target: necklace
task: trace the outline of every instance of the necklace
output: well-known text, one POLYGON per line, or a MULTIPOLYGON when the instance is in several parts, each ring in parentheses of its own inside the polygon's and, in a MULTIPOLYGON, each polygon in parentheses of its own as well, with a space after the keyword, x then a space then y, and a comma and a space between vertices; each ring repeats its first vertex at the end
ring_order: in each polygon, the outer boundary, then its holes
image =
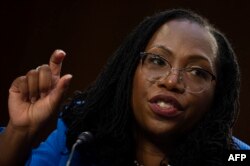
POLYGON ((137 160, 134 160, 134 164, 137 166, 145 166, 140 164, 139 163, 137 160))
MULTIPOLYGON (((141 164, 136 160, 134 160, 134 162, 135 166, 143 166, 145 165, 141 164)), ((164 166, 172 166, 168 164, 166 164, 168 165, 164 164, 164 166)))

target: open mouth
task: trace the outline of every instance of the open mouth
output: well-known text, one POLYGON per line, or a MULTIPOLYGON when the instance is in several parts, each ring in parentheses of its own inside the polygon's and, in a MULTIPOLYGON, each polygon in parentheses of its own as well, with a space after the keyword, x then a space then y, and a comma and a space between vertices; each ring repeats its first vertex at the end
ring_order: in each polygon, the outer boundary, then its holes
POLYGON ((164 102, 166 101, 159 101, 161 100, 157 101, 156 103, 160 108, 165 109, 169 109, 174 107, 172 104, 168 103, 164 102))
POLYGON ((174 98, 169 96, 163 95, 158 95, 149 100, 149 106, 151 107, 152 111, 159 115, 166 117, 175 117, 182 113, 184 109, 183 108, 181 104, 174 98))

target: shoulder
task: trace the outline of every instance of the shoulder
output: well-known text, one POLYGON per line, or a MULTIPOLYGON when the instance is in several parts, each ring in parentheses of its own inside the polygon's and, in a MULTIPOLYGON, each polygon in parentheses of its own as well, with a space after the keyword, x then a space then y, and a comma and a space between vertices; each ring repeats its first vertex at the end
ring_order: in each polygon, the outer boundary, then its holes
POLYGON ((61 119, 59 119, 57 125, 57 129, 52 132, 47 139, 38 146, 38 148, 32 150, 31 154, 26 164, 27 165, 52 165, 65 165, 69 155, 69 152, 66 146, 66 134, 67 128, 64 123, 61 119))
POLYGON ((2 133, 5 129, 5 127, 0 127, 0 133, 2 133))
POLYGON ((250 150, 250 146, 239 139, 235 137, 233 137, 233 140, 236 145, 237 149, 240 150, 250 150))

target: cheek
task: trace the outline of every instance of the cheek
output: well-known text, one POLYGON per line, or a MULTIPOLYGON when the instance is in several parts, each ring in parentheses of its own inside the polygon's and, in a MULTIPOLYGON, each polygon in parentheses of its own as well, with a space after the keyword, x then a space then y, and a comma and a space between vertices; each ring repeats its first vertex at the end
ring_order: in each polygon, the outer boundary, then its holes
POLYGON ((207 112, 210 111, 213 103, 214 95, 214 89, 215 89, 213 85, 211 88, 211 89, 208 90, 203 93, 202 95, 198 97, 199 101, 198 100, 197 104, 198 102, 197 107, 199 107, 199 110, 201 111, 199 111, 201 115, 203 115, 207 112))
POLYGON ((203 93, 203 94, 195 96, 194 97, 192 101, 190 101, 190 106, 188 110, 187 109, 185 124, 183 124, 187 127, 186 129, 188 130, 192 128, 204 117, 207 112, 211 110, 212 105, 214 96, 213 89, 212 91, 208 91, 203 93))
POLYGON ((134 116, 137 121, 145 121, 143 120, 145 117, 145 112, 147 109, 147 97, 149 92, 148 92, 150 88, 148 87, 150 86, 148 82, 144 80, 146 79, 145 78, 143 74, 141 74, 139 66, 136 70, 133 81, 132 94, 131 100, 131 104, 134 116))
POLYGON ((141 99, 146 96, 146 92, 144 86, 145 86, 144 83, 142 76, 140 73, 139 66, 136 70, 133 81, 132 94, 132 105, 133 111, 138 110, 142 103, 141 104, 141 99))

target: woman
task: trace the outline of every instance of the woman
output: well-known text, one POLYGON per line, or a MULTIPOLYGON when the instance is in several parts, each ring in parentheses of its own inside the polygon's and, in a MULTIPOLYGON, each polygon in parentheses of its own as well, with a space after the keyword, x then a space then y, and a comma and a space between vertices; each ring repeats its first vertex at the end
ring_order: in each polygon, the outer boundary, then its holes
MULTIPOLYGON (((34 150, 26 165, 35 165, 39 164, 46 165, 64 165, 68 159, 71 148, 81 132, 88 131, 92 133, 93 137, 77 149, 70 160, 71 164, 94 165, 169 165, 175 166, 186 165, 222 165, 225 151, 231 149, 238 149, 238 143, 233 139, 231 131, 239 110, 239 69, 234 52, 225 37, 202 18, 193 12, 178 9, 166 11, 145 19, 126 39, 124 43, 119 47, 93 85, 83 92, 77 93, 71 101, 65 106, 61 116, 63 122, 59 120, 59 126, 39 148, 34 150)), ((32 73, 38 73, 39 84, 32 90, 29 81, 24 86, 29 85, 22 94, 27 94, 29 106, 34 106, 33 111, 40 112, 33 116, 36 120, 27 124, 33 138, 40 140, 36 135, 37 131, 51 118, 50 114, 55 114, 54 112, 66 87, 69 83, 71 76, 67 75, 60 78, 60 66, 65 53, 59 52, 53 53, 50 66, 42 66, 36 71, 31 71, 25 76, 27 80, 34 80, 32 73), (36 111, 42 107, 48 112, 36 111), (44 87, 40 87, 40 81, 42 85, 44 80, 44 87)), ((21 81, 14 81, 14 85, 18 88, 21 81)), ((10 107, 12 104, 13 94, 10 98, 10 107)), ((30 148, 26 148, 27 153, 30 148)))

